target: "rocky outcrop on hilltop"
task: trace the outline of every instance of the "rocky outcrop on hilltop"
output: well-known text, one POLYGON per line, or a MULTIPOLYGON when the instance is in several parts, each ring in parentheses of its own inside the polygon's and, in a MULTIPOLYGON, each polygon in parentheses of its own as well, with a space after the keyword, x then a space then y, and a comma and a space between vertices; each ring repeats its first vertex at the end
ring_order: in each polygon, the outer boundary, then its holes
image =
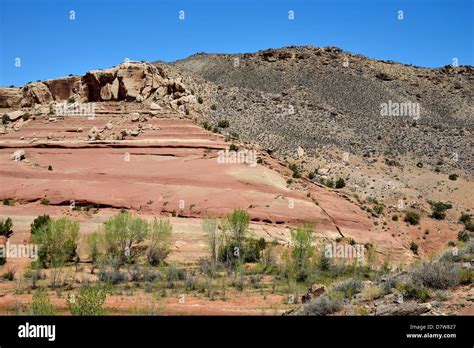
POLYGON ((48 104, 65 101, 86 103, 91 102, 120 101, 144 103, 156 109, 162 106, 169 107, 184 114, 188 113, 196 99, 186 86, 178 79, 170 79, 163 69, 147 63, 137 62, 126 62, 110 69, 90 71, 83 76, 73 76, 38 82, 30 83, 21 88, 0 88, 0 107, 6 108, 23 107, 29 107, 39 104, 48 104))

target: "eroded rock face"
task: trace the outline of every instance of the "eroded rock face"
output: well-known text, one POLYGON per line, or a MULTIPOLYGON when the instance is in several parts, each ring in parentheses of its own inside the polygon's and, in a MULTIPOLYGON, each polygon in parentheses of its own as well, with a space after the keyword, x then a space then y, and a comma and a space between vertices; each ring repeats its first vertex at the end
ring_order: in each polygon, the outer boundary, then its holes
POLYGON ((22 92, 21 88, 13 87, 0 87, 0 107, 11 107, 19 104, 22 98, 22 92))
POLYGON ((187 110, 183 105, 195 102, 195 98, 182 82, 169 78, 162 68, 147 63, 137 62, 125 62, 111 69, 99 70, 93 70, 82 76, 73 76, 40 82, 30 83, 21 88, 0 88, 0 107, 13 107, 32 106, 36 104, 49 104, 53 102, 71 101, 84 103, 91 102, 114 101, 142 102, 148 105, 157 105, 157 101, 162 105, 167 105, 177 111, 187 110))

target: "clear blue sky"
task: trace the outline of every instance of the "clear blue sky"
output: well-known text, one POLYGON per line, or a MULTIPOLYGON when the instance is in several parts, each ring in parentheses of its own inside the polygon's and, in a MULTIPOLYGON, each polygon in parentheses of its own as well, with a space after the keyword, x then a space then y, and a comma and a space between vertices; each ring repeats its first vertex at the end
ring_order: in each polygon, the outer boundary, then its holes
POLYGON ((438 67, 452 63, 453 58, 458 58, 460 65, 473 65, 473 11, 473 0, 238 0, 5 0, 0 0, 0 85, 21 85, 29 81, 59 77, 71 74, 82 74, 89 70, 114 66, 125 59, 153 61, 157 60, 170 61, 181 59, 198 52, 217 53, 241 53, 292 45, 337 46, 347 51, 379 59, 389 59, 404 63, 428 67, 438 67), (185 10, 185 21, 179 20, 179 10, 185 10), (397 20, 398 10, 404 11, 404 20, 397 20), (291 21, 287 17, 290 10, 294 10, 295 18, 291 21), (69 20, 70 10, 75 11, 76 20, 69 20), (21 58, 21 67, 15 67, 15 58, 21 58))

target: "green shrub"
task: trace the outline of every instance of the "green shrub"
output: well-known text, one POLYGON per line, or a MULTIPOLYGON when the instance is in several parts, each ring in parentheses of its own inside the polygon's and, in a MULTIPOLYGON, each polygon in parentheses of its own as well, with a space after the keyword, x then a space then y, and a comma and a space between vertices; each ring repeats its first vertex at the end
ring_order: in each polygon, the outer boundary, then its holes
POLYGON ((292 177, 295 178, 301 178, 301 173, 299 167, 294 163, 292 163, 288 165, 289 169, 293 172, 292 177))
POLYGON ((296 228, 291 231, 291 240, 292 250, 291 255, 296 269, 297 281, 304 281, 307 277, 309 273, 309 262, 313 254, 312 240, 314 232, 314 226, 310 224, 306 224, 296 228))
POLYGON ((239 150, 238 146, 234 144, 230 144, 229 149, 229 151, 237 151, 239 150))
POLYGON ((31 234, 35 234, 37 231, 50 223, 51 219, 49 215, 44 214, 35 218, 33 222, 32 222, 30 226, 31 228, 31 234))
POLYGON ((147 259, 149 264, 153 266, 157 265, 164 261, 168 255, 170 251, 170 240, 172 232, 172 225, 169 221, 165 220, 158 220, 155 218, 153 222, 148 225, 147 237, 149 240, 149 245, 147 251, 147 259))
POLYGON ((446 215, 446 210, 451 209, 452 205, 448 203, 440 202, 429 202, 431 206, 432 210, 432 212, 431 217, 438 220, 442 220, 445 219, 446 215))
POLYGON ((201 104, 203 103, 203 99, 200 95, 197 99, 198 103, 201 104))
POLYGON ((4 222, 3 218, 1 221, 0 219, 0 236, 4 236, 8 238, 12 233, 12 229, 13 225, 11 218, 7 218, 4 222))
POLYGON ((2 123, 3 125, 7 125, 10 121, 9 116, 8 118, 7 114, 3 114, 2 117, 2 123))
POLYGON ((458 175, 456 174, 451 174, 448 176, 449 180, 456 181, 458 179, 458 175))
POLYGON ((3 205, 9 206, 12 205, 13 200, 10 198, 6 197, 4 198, 3 199, 3 205))
POLYGON ((339 178, 335 183, 335 188, 338 189, 342 188, 346 186, 345 180, 343 178, 339 178))
POLYGON ((404 221, 407 222, 412 225, 416 225, 419 224, 420 219, 420 215, 417 213, 413 211, 409 211, 405 213, 404 221))
POLYGON ((393 221, 397 222, 399 219, 398 215, 393 215, 392 218, 393 221))
POLYGON ((330 188, 334 188, 334 181, 332 179, 328 178, 328 179, 324 181, 324 179, 322 182, 324 185, 330 188))
POLYGON ((22 119, 25 121, 26 121, 32 116, 28 113, 26 113, 22 115, 22 119))
POLYGON ((51 316, 56 315, 55 309, 51 302, 46 290, 42 288, 38 288, 34 293, 32 299, 32 303, 30 309, 31 316, 32 315, 47 316, 51 316))
POLYGON ((459 233, 458 231, 457 239, 462 242, 468 242, 470 239, 469 235, 467 231, 460 231, 459 233))
POLYGON ((49 199, 45 196, 46 197, 42 197, 40 201, 41 204, 44 205, 49 205, 50 203, 49 199))
POLYGON ((418 255, 418 248, 419 248, 418 244, 412 241, 410 244, 410 249, 414 254, 418 255))
POLYGON ((210 108, 212 108, 210 109, 215 111, 217 108, 218 107, 214 104, 212 104, 210 108))
POLYGON ((403 294, 406 299, 411 299, 420 300, 423 302, 427 302, 431 297, 430 291, 426 288, 415 283, 411 281, 404 285, 403 294))
POLYGON ((467 213, 463 213, 465 212, 461 213, 461 215, 459 219, 460 222, 464 224, 471 222, 471 215, 467 213))
POLYGON ((58 267, 62 266, 67 262, 73 259, 76 255, 76 243, 79 232, 79 224, 66 218, 61 218, 56 220, 51 219, 47 224, 43 224, 41 228, 37 229, 31 238, 33 242, 39 245, 38 260, 40 266, 45 267, 58 267))
POLYGON ((218 127, 223 128, 228 128, 230 125, 229 121, 227 119, 223 119, 218 121, 218 127))
POLYGON ((72 315, 79 316, 91 316, 104 315, 106 311, 102 308, 106 298, 106 292, 103 288, 97 287, 89 287, 81 289, 79 295, 75 296, 68 296, 67 302, 69 309, 72 315))

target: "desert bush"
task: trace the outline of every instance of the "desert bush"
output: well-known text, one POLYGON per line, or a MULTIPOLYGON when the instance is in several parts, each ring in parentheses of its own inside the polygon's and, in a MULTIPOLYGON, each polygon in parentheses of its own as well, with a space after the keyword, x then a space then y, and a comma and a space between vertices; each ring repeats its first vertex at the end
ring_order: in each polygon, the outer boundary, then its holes
POLYGON ((448 176, 449 180, 456 181, 458 179, 458 175, 456 174, 451 174, 448 176))
POLYGON ((41 204, 44 205, 49 205, 50 203, 49 199, 45 196, 46 197, 42 197, 40 201, 41 204))
POLYGON ((335 188, 337 189, 344 188, 346 185, 345 180, 342 178, 338 178, 335 183, 335 188))
POLYGON ((218 127, 223 128, 228 128, 230 125, 229 121, 226 119, 222 119, 218 121, 218 127))
POLYGON ((6 220, 0 220, 0 236, 3 236, 8 237, 12 234, 12 230, 13 224, 11 218, 7 218, 6 220))
POLYGON ((398 215, 393 215, 392 218, 392 220, 396 222, 396 220, 397 222, 399 218, 398 215))
POLYGON ((30 308, 30 315, 49 316, 56 315, 55 309, 51 302, 46 290, 42 288, 38 288, 33 294, 31 307, 30 308))
POLYGON ((404 221, 407 222, 412 225, 416 225, 419 224, 420 219, 420 215, 417 213, 413 211, 409 211, 405 213, 404 221))
POLYGON ((291 231, 292 258, 296 269, 296 276, 298 281, 303 281, 307 278, 309 270, 308 271, 310 259, 313 255, 312 239, 314 232, 314 226, 310 224, 306 224, 296 228, 291 231))
POLYGON ((13 281, 15 279, 15 275, 17 270, 17 268, 14 264, 13 266, 8 267, 7 271, 3 274, 3 278, 9 281, 13 281))
POLYGON ((463 213, 465 212, 461 213, 461 215, 459 219, 460 222, 464 224, 471 222, 471 215, 467 213, 463 213))
POLYGON ((470 237, 467 231, 460 231, 459 233, 458 231, 457 239, 462 242, 468 242, 470 239, 470 237))
POLYGON ((397 279, 393 277, 388 277, 381 283, 381 287, 383 292, 383 295, 386 295, 391 293, 393 289, 397 287, 398 283, 397 279))
POLYGON ((341 301, 336 299, 332 299, 327 296, 320 296, 315 300, 303 306, 301 314, 304 315, 322 316, 334 313, 341 309, 343 305, 341 301))
POLYGON ((408 281, 406 284, 400 285, 399 286, 400 289, 404 297, 404 298, 408 299, 421 300, 422 302, 426 302, 431 298, 431 294, 429 290, 423 285, 417 282, 412 281, 408 281))
POLYGON ((447 289, 455 286, 460 283, 460 267, 456 263, 444 261, 432 261, 428 262, 424 262, 416 266, 410 275, 414 283, 420 283, 421 285, 435 289, 447 289))
POLYGON ((451 207, 453 206, 449 203, 439 202, 429 202, 431 206, 432 210, 432 214, 430 216, 435 219, 440 220, 441 220, 445 219, 446 215, 446 210, 453 208, 451 207))
POLYGON ((95 287, 87 287, 81 289, 79 295, 75 296, 72 295, 68 297, 67 302, 70 311, 72 315, 79 316, 91 316, 104 315, 105 311, 103 307, 106 297, 106 291, 102 288, 97 286, 95 287))
POLYGON ((155 219, 152 223, 148 224, 148 229, 147 236, 149 240, 149 245, 147 251, 147 259, 149 264, 153 266, 160 264, 166 258, 170 251, 170 240, 172 232, 172 225, 169 221, 165 220, 159 220, 155 219))
POLYGON ((371 285, 364 287, 361 293, 364 299, 371 301, 381 297, 384 293, 384 291, 380 286, 376 285, 371 285))
POLYGON ((417 255, 418 253, 418 248, 419 248, 418 244, 412 241, 410 244, 410 249, 413 253, 417 255))
POLYGON ((12 205, 13 200, 12 199, 8 197, 4 197, 2 203, 3 201, 3 205, 9 206, 12 205))
POLYGON ((104 268, 99 268, 98 278, 100 281, 108 283, 114 285, 124 282, 128 280, 126 274, 123 272, 116 270, 107 270, 104 268))
POLYGON ((295 178, 301 178, 301 174, 300 169, 295 163, 290 163, 288 166, 289 169, 293 172, 292 177, 295 178))
POLYGON ((37 217, 34 220, 31 224, 30 226, 31 230, 31 234, 35 234, 39 229, 43 228, 43 226, 47 226, 50 223, 51 219, 49 215, 44 214, 37 217))
POLYGON ((333 290, 342 293, 345 298, 350 298, 361 291, 363 288, 363 284, 361 280, 356 278, 350 278, 346 280, 345 280, 334 285, 333 290))
POLYGON ((79 224, 66 218, 61 218, 56 220, 51 219, 47 224, 42 225, 32 236, 32 241, 39 245, 38 260, 40 267, 59 267, 71 260, 76 256, 77 241, 79 230, 79 224))

